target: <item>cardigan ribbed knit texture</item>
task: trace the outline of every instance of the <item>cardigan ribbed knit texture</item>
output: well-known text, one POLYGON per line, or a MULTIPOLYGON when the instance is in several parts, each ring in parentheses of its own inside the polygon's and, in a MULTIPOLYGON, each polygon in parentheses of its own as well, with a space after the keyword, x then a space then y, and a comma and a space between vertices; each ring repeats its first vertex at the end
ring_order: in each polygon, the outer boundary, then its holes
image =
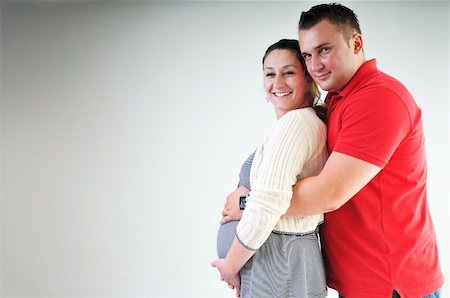
POLYGON ((315 230, 318 225, 323 222, 323 214, 303 217, 286 217, 282 216, 288 209, 292 195, 292 187, 298 179, 319 174, 325 163, 328 154, 326 148, 326 126, 317 116, 313 108, 305 108, 291 111, 281 117, 262 143, 257 148, 253 161, 250 175, 251 191, 240 222, 237 227, 237 238, 248 249, 257 250, 266 240, 272 231, 298 234, 309 233, 315 230))

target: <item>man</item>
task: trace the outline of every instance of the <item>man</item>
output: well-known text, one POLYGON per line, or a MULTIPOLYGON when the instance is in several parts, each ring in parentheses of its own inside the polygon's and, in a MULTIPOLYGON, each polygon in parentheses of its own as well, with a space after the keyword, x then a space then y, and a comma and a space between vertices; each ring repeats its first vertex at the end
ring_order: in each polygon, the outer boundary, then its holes
POLYGON ((440 267, 434 229, 428 208, 426 190, 426 163, 421 113, 410 93, 400 82, 378 70, 374 59, 366 62, 363 51, 363 39, 357 18, 353 11, 339 4, 322 4, 302 13, 299 23, 299 44, 309 72, 322 89, 328 92, 326 99, 328 107, 328 149, 331 155, 320 175, 300 180, 294 187, 294 195, 287 215, 309 215, 325 212, 325 222, 321 229, 322 244, 326 265, 328 286, 337 290, 342 297, 439 297, 439 288, 443 285, 444 279, 440 267))
MULTIPOLYGON (((328 91, 326 102, 328 106, 328 147, 330 155, 320 175, 300 180, 294 187, 294 195, 286 216, 306 216, 325 212, 325 219, 321 231, 322 246, 326 264, 328 286, 335 289, 345 298, 388 297, 440 297, 439 290, 444 281, 440 266, 434 229, 427 202, 426 187, 426 163, 421 113, 410 93, 399 81, 379 71, 374 60, 366 61, 363 52, 363 40, 358 20, 353 11, 339 4, 322 4, 302 13, 299 23, 299 44, 309 72, 322 89, 328 91)), ((239 218, 235 202, 227 201, 223 212, 224 222, 239 218)))

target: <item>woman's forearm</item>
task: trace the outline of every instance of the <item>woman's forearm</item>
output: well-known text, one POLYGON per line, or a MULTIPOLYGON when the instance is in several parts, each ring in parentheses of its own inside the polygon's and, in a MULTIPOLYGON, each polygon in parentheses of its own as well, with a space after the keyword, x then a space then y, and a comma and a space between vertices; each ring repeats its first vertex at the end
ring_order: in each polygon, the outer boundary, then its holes
POLYGON ((254 255, 256 251, 247 249, 240 243, 236 237, 233 241, 233 243, 225 259, 225 261, 231 273, 237 274, 240 270, 250 258, 254 255))

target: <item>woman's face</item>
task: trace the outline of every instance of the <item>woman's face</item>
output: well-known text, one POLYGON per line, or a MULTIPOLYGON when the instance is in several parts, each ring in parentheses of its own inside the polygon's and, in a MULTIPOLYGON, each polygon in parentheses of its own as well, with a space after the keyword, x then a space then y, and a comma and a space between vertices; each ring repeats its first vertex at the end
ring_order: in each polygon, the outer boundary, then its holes
POLYGON ((303 68, 300 62, 296 57, 294 53, 289 50, 282 49, 272 50, 266 57, 263 65, 264 79, 264 86, 267 99, 273 104, 277 118, 279 118, 287 112, 291 110, 309 106, 305 96, 310 86, 305 77, 303 68))

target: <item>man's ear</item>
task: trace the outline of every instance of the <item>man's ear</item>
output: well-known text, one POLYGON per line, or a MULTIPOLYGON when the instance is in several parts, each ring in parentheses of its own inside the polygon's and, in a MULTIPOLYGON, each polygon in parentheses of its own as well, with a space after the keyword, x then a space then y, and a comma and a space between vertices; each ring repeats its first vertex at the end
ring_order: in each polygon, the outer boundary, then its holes
POLYGON ((354 33, 353 37, 353 41, 354 53, 357 54, 361 51, 363 50, 363 44, 362 35, 359 33, 354 33))

